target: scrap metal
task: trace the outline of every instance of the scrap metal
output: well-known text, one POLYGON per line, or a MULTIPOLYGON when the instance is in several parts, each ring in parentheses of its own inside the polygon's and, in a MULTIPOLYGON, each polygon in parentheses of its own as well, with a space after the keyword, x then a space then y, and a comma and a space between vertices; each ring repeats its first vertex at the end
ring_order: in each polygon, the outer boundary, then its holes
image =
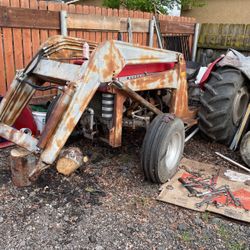
POLYGON ((195 204, 196 208, 201 208, 202 206, 212 204, 216 206, 218 208, 224 206, 233 205, 237 207, 242 208, 246 211, 248 211, 244 206, 240 200, 239 198, 235 197, 233 193, 228 185, 223 185, 219 187, 216 188, 216 181, 218 177, 219 176, 213 176, 209 178, 205 179, 204 179, 199 176, 192 175, 185 178, 178 178, 178 181, 187 189, 189 193, 188 196, 191 197, 203 198, 203 200, 195 204), (217 201, 216 198, 222 197, 226 197, 226 201, 227 202, 223 203, 217 201), (204 190, 208 190, 209 191, 204 191, 204 190))

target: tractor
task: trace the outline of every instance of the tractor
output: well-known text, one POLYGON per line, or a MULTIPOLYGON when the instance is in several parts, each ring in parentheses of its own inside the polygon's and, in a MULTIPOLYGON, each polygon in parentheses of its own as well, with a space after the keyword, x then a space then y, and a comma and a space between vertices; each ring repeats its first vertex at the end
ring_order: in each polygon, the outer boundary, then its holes
POLYGON ((0 105, 0 136, 14 143, 20 147, 16 150, 26 149, 33 158, 24 162, 29 167, 28 176, 30 180, 35 181, 43 170, 49 167, 57 160, 64 145, 76 126, 80 128, 84 137, 92 139, 96 137, 105 142, 112 147, 119 147, 122 143, 122 127, 140 128, 146 128, 146 134, 142 145, 141 162, 146 178, 152 182, 164 183, 173 177, 176 172, 183 153, 185 135, 185 131, 197 123, 197 107, 188 106, 188 86, 186 76, 186 63, 182 54, 177 52, 137 45, 115 40, 106 41, 100 44, 82 39, 62 36, 53 36, 43 43, 34 57, 25 69, 17 71, 16 75, 0 105), (21 112, 28 104, 36 91, 42 91, 55 88, 57 94, 47 115, 46 125, 38 138, 12 127, 21 112), (85 49, 89 47, 90 55, 85 49))

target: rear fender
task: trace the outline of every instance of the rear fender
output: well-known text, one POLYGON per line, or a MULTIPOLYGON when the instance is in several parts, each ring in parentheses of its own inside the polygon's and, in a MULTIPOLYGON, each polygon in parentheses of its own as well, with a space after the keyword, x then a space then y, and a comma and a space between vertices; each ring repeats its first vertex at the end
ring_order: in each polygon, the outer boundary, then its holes
POLYGON ((200 83, 198 84, 200 84, 200 88, 204 90, 204 86, 210 75, 213 70, 218 62, 222 60, 224 57, 224 55, 222 55, 213 62, 210 64, 209 65, 206 71, 201 79, 200 83))

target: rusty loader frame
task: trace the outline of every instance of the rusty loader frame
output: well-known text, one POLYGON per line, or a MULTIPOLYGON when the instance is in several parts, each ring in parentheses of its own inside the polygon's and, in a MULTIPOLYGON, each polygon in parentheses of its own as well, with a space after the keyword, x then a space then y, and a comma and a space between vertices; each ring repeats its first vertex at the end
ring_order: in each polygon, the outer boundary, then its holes
POLYGON ((108 128, 108 134, 104 139, 113 147, 121 146, 121 139, 124 109, 124 102, 129 98, 144 107, 155 115, 162 114, 163 111, 142 95, 143 91, 152 91, 168 89, 171 93, 171 99, 168 104, 169 112, 182 119, 184 123, 190 126, 196 123, 195 116, 196 112, 188 108, 188 100, 185 61, 182 54, 175 52, 129 44, 124 42, 112 40, 99 44, 88 42, 92 52, 90 58, 81 65, 73 64, 69 59, 81 57, 83 44, 87 42, 81 39, 59 36, 55 36, 48 39, 40 48, 36 55, 25 69, 18 71, 6 95, 0 105, 0 136, 37 155, 38 159, 29 178, 35 179, 42 170, 50 166, 57 158, 61 150, 96 93, 111 93, 114 97, 114 104, 111 124, 108 128), (37 138, 11 127, 23 109, 30 101, 36 90, 43 86, 45 82, 56 83, 62 94, 60 96, 39 138, 37 138))

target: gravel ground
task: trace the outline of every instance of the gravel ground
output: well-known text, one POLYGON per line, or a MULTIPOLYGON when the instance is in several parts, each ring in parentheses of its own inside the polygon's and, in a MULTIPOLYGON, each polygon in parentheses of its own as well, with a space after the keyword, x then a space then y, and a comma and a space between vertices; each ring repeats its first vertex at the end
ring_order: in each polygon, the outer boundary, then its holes
MULTIPOLYGON (((59 174, 52 168, 45 171, 39 180, 34 186, 25 188, 16 188, 11 184, 8 158, 10 149, 1 150, 0 155, 0 249, 94 249, 98 250, 111 249, 155 249, 159 250, 168 249, 250 249, 250 226, 246 224, 209 213, 199 213, 168 204, 159 202, 155 200, 159 192, 159 185, 148 183, 144 179, 139 160, 140 148, 144 132, 140 131, 135 133, 126 133, 128 137, 124 137, 124 146, 119 149, 111 149, 100 142, 94 143, 84 140, 72 143, 81 147, 90 157, 89 165, 83 167, 67 178, 59 174)), ((185 152, 186 157, 206 162, 229 166, 214 154, 216 150, 238 161, 241 161, 238 152, 232 155, 226 147, 206 142, 198 135, 186 145, 185 152)))

